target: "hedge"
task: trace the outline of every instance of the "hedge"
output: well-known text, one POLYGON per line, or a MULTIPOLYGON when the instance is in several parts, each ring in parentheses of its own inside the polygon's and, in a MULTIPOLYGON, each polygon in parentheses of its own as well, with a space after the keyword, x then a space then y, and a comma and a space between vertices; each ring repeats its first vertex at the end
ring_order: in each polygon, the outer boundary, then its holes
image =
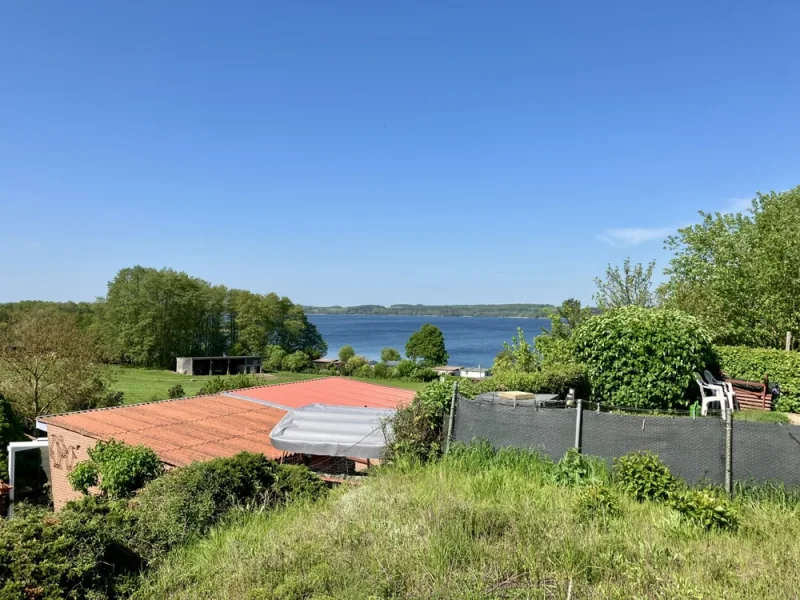
POLYGON ((781 396, 776 406, 777 410, 793 412, 800 412, 800 353, 774 349, 753 348, 740 346, 719 346, 715 348, 721 370, 730 378, 759 382, 768 374, 770 382, 780 384, 781 396))

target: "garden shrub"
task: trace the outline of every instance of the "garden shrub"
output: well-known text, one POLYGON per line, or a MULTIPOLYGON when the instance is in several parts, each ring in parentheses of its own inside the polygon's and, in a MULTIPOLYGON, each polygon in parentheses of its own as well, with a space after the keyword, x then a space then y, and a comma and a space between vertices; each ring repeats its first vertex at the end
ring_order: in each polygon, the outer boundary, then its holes
POLYGON ((577 496, 574 507, 575 514, 579 521, 586 522, 598 521, 602 523, 619 515, 621 511, 620 510, 618 499, 614 492, 609 486, 600 484, 594 484, 583 487, 577 496))
POLYGON ((213 377, 205 382, 199 393, 200 395, 209 394, 215 394, 226 391, 232 390, 241 389, 263 385, 263 381, 251 375, 240 374, 229 376, 219 376, 213 377))
POLYGON ((404 457, 425 460, 438 456, 442 450, 443 442, 444 420, 449 413, 453 391, 453 383, 447 380, 431 382, 418 392, 408 406, 398 409, 390 421, 393 432, 392 441, 387 451, 390 458, 404 457))
POLYGON ((398 363, 398 365, 393 369, 395 377, 400 378, 409 378, 413 376, 416 371, 418 366, 416 362, 409 360, 403 360, 398 363))
POLYGON ((263 368, 270 371, 280 371, 283 367, 283 362, 288 353, 281 347, 276 345, 267 346, 264 352, 263 368))
POLYGON ((124 507, 95 499, 87 499, 87 503, 55 513, 42 508, 18 505, 13 519, 0 520, 0 599, 39 600, 66 598, 78 600, 121 597, 133 590, 136 576, 141 564, 139 558, 119 540, 121 530, 108 526, 109 520, 118 523, 126 518, 124 507))
POLYGON ((600 459, 583 455, 575 448, 571 448, 566 453, 553 467, 551 474, 552 481, 558 485, 571 486, 596 485, 604 482, 608 478, 606 464, 600 459))
POLYGON ((168 398, 173 399, 181 398, 185 396, 185 392, 181 384, 177 384, 169 388, 168 393, 168 398))
POLYGON ((137 551, 150 562, 159 558, 170 549, 205 533, 233 508, 239 506, 261 506, 288 501, 297 497, 317 497, 323 488, 309 479, 314 476, 304 466, 283 467, 259 454, 243 452, 233 457, 193 463, 185 467, 180 467, 149 483, 132 501, 132 509, 136 518, 136 530, 133 543, 137 551))
POLYGON ((649 452, 634 452, 614 460, 614 477, 618 486, 637 501, 651 500, 659 502, 667 502, 679 488, 679 482, 672 474, 667 466, 660 460, 658 456, 649 452))
POLYGON ((439 378, 441 375, 431 368, 425 367, 419 367, 414 374, 414 379, 424 382, 430 382, 435 380, 439 378))
POLYGON ((800 352, 788 352, 784 350, 745 347, 741 346, 717 346, 715 349, 721 370, 730 378, 759 382, 763 381, 764 376, 768 375, 771 383, 779 383, 781 390, 781 395, 774 409, 789 412, 800 412, 800 352))
POLYGON ((368 364, 363 364, 355 369, 352 373, 353 376, 363 378, 372 378, 374 375, 373 368, 368 364))
POLYGON ((154 451, 144 445, 132 446, 112 439, 108 441, 98 441, 94 447, 88 450, 89 460, 78 463, 68 475, 69 482, 75 490, 87 494, 90 487, 97 487, 103 494, 113 498, 122 498, 127 497, 163 472, 163 466, 154 451))
POLYGON ((372 374, 377 378, 385 379, 390 377, 390 369, 387 364, 381 362, 376 364, 373 368, 372 374))
POLYGON ((677 310, 663 309, 646 309, 635 305, 613 310, 585 321, 572 336, 578 357, 586 367, 594 399, 608 404, 665 409, 688 405, 690 390, 694 382, 696 372, 701 371, 713 361, 713 353, 709 334, 696 318, 677 310))
POLYGON ((716 529, 723 530, 736 530, 738 526, 738 518, 731 501, 715 490, 709 489, 696 490, 691 488, 675 494, 670 501, 672 507, 676 510, 685 518, 708 530, 716 529))
POLYGON ((585 367, 576 363, 552 363, 545 364, 539 374, 539 393, 557 393, 561 398, 565 398, 570 388, 575 390, 576 398, 588 399, 589 395, 589 386, 588 379, 585 367))
POLYGON ((285 370, 292 372, 300 372, 310 367, 311 365, 311 360, 308 354, 299 350, 284 357, 282 365, 285 370))

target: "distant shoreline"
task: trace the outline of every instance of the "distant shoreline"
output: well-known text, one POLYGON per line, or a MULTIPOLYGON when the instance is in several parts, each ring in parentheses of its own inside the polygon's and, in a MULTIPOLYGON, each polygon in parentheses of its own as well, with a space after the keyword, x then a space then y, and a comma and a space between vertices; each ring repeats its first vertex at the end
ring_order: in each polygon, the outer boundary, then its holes
POLYGON ((554 307, 550 305, 536 304, 509 304, 507 305, 393 305, 388 307, 377 305, 366 305, 345 307, 341 306, 318 307, 312 306, 304 306, 304 311, 309 315, 343 316, 397 316, 420 317, 470 317, 493 318, 546 319, 554 307))

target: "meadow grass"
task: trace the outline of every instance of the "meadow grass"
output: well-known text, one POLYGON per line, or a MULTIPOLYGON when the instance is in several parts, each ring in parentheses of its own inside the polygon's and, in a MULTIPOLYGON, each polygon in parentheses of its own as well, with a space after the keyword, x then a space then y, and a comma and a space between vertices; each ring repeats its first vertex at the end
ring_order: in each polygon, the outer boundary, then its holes
POLYGON ((770 423, 789 424, 790 420, 786 413, 752 409, 746 409, 734 412, 734 420, 740 420, 761 422, 770 423))
POLYGON ((341 488, 316 504, 301 504, 270 513, 239 513, 204 540, 175 552, 142 582, 137 598, 246 599, 250 600, 318 598, 335 599, 388 598, 428 599, 549 598, 592 598, 797 598, 800 582, 800 509, 794 496, 768 492, 759 497, 744 494, 735 504, 741 524, 737 532, 705 531, 663 504, 639 503, 617 494, 621 515, 599 521, 582 521, 575 508, 580 489, 553 484, 549 462, 519 451, 502 451, 496 455, 480 447, 457 451, 438 463, 423 465, 406 464, 381 468, 361 486, 341 488))

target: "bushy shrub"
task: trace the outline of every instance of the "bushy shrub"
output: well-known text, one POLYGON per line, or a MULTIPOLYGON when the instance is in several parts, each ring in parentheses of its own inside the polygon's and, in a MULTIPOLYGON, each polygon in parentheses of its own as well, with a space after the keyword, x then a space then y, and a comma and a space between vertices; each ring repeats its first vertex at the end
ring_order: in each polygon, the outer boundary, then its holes
POLYGON ((553 467, 551 475, 552 481, 557 484, 567 486, 577 486, 601 484, 608 478, 606 464, 600 459, 583 455, 576 448, 571 448, 553 467))
POLYGON ((572 336, 579 359, 586 367, 594 398, 604 403, 651 408, 669 408, 687 405, 695 373, 704 369, 714 359, 709 334, 696 318, 679 311, 666 309, 645 309, 636 305, 612 310, 584 322, 572 336))
POLYGON ((364 378, 372 378, 374 375, 373 368, 368 364, 363 364, 357 368, 352 374, 354 376, 364 378))
POLYGON ((425 367, 420 367, 415 371, 414 375, 414 379, 424 382, 430 382, 436 380, 441 376, 436 371, 431 368, 425 367))
POLYGON ((287 464, 277 465, 272 486, 272 495, 275 502, 287 504, 299 501, 313 501, 322 496, 326 491, 326 485, 317 475, 304 466, 287 464))
POLYGON ((714 490, 708 489, 699 490, 687 489, 675 494, 670 501, 672 507, 676 510, 685 518, 697 524, 707 530, 717 529, 722 530, 736 530, 739 524, 737 515, 732 502, 714 490))
POLYGON ((112 439, 108 441, 98 441, 96 445, 88 450, 89 460, 78 463, 68 475, 69 482, 75 490, 87 494, 90 487, 96 487, 104 494, 112 498, 126 498, 163 472, 163 466, 154 451, 144 445, 132 446, 112 439))
POLYGON ((650 452, 634 452, 614 460, 614 475, 617 485, 629 495, 638 501, 651 500, 659 502, 666 502, 674 495, 679 488, 679 482, 672 474, 667 466, 654 454, 650 452))
POLYGON ((399 409, 390 420, 393 436, 388 452, 390 458, 404 457, 425 460, 438 456, 442 449, 445 416, 449 414, 453 391, 453 383, 449 381, 435 381, 428 384, 416 394, 410 405, 399 409))
POLYGON ((579 521, 586 522, 605 522, 609 519, 616 517, 621 513, 618 498, 612 489, 606 485, 600 484, 593 484, 582 488, 578 494, 576 499, 574 508, 575 514, 579 521))
POLYGON ((534 347, 536 352, 540 358, 541 367, 547 367, 548 365, 561 364, 577 363, 578 359, 571 338, 561 338, 550 335, 541 334, 534 339, 534 347))
POLYGON ((395 377, 400 378, 409 378, 413 376, 416 371, 418 367, 417 363, 413 361, 409 360, 401 360, 398 364, 394 369, 395 377))
POLYGON ((288 371, 293 372, 300 372, 310 367, 311 363, 310 357, 304 351, 297 351, 286 356, 283 361, 283 368, 288 371))
POLYGON ((345 375, 354 375, 360 368, 364 366, 368 366, 369 361, 366 357, 362 356, 353 356, 347 360, 343 367, 343 371, 345 375))
POLYGON ((280 371, 283 367, 283 362, 288 353, 281 347, 276 345, 271 345, 266 348, 264 353, 263 368, 270 371, 280 371))
POLYGON ((538 387, 540 393, 557 393, 561 398, 565 398, 570 388, 575 390, 576 398, 589 399, 589 384, 586 370, 584 366, 576 363, 548 363, 543 366, 542 370, 538 373, 539 381, 538 387))
POLYGON ((133 544, 138 553, 149 561, 157 560, 170 549, 206 532, 234 507, 250 505, 261 506, 298 497, 317 497, 324 487, 309 480, 312 476, 305 467, 281 467, 261 454, 243 452, 231 458, 200 462, 176 469, 151 482, 131 501, 136 520, 136 530, 133 544))
POLYGON ((717 346, 715 349, 721 370, 731 378, 759 382, 763 381, 764 376, 768 375, 771 382, 780 384, 781 395, 775 406, 776 410, 788 412, 800 412, 800 352, 787 352, 783 350, 745 347, 739 346, 717 346))
POLYGON ((374 377, 378 378, 385 379, 390 377, 390 368, 383 362, 381 362, 376 364, 373 368, 373 373, 374 377))
POLYGON ((181 384, 177 384, 169 388, 168 393, 168 398, 173 399, 181 398, 185 396, 185 392, 181 384))
POLYGON ((71 411, 88 410, 92 409, 113 407, 122 405, 124 398, 124 392, 111 390, 107 381, 102 377, 95 375, 88 382, 83 385, 67 403, 66 410, 71 411))
POLYGON ((230 390, 241 389, 263 385, 263 381, 250 375, 243 374, 239 374, 226 377, 219 376, 213 377, 205 382, 202 388, 200 389, 199 394, 215 394, 230 390))
POLYGON ((90 498, 85 506, 53 513, 44 509, 19 505, 12 520, 0 520, 0 598, 6 599, 37 600, 67 598, 74 599, 93 599, 118 597, 133 589, 135 573, 140 569, 140 560, 119 541, 119 530, 108 526, 109 520, 116 520, 119 515, 124 515, 124 508, 90 498))

